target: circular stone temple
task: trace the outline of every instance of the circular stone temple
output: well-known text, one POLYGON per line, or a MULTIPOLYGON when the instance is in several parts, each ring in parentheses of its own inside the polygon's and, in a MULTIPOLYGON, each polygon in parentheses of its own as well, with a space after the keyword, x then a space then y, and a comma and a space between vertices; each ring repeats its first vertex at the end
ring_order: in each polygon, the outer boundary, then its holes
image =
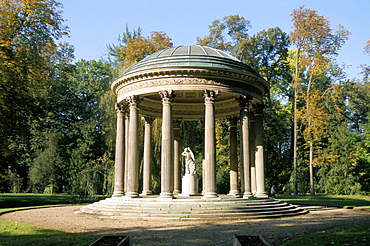
MULTIPOLYGON (((127 207, 132 209, 135 203, 140 217, 158 216, 153 207, 160 206, 159 210, 162 217, 165 210, 163 203, 168 203, 168 216, 175 214, 171 209, 186 203, 193 208, 180 212, 181 216, 191 216, 195 207, 200 207, 199 219, 208 216, 204 202, 208 202, 210 213, 217 217, 224 216, 215 214, 218 209, 213 204, 217 201, 226 205, 229 212, 239 216, 252 213, 256 217, 273 217, 284 214, 294 214, 300 211, 268 198, 265 187, 265 167, 263 137, 263 99, 269 90, 269 84, 247 65, 223 51, 204 46, 195 45, 169 48, 153 53, 129 68, 111 84, 111 89, 117 97, 116 107, 117 115, 117 129, 115 163, 115 184, 113 197, 85 207, 75 213, 124 216, 133 216, 133 209, 130 214, 125 214, 127 207), (204 135, 201 190, 190 194, 202 197, 190 196, 186 199, 181 196, 185 189, 184 182, 182 184, 180 122, 189 120, 201 121, 204 127, 204 135), (230 190, 228 195, 219 195, 216 188, 216 144, 215 123, 216 119, 228 119, 230 126, 230 190), (153 195, 151 183, 151 133, 152 121, 159 117, 162 121, 161 172, 161 190, 159 195, 153 195), (139 115, 144 121, 144 139, 139 139, 139 115), (262 216, 258 216, 255 209, 248 212, 248 208, 265 207, 269 210, 261 209, 262 216), (139 141, 144 141, 143 160, 139 155, 139 141), (238 154, 237 126, 240 126, 240 149, 238 154), (145 211, 143 203, 152 208, 151 212, 145 211), (143 190, 139 192, 139 179, 143 182, 143 190), (140 163, 143 163, 141 180, 139 178, 140 163), (230 201, 237 208, 231 209, 230 201)), ((194 178, 184 175, 183 180, 194 178)))
POLYGON ((176 96, 172 104, 172 115, 173 119, 185 120, 205 120, 204 95, 205 91, 212 91, 217 93, 217 100, 215 100, 215 114, 216 118, 227 118, 233 116, 239 116, 240 112, 240 107, 238 99, 241 97, 250 97, 255 98, 255 102, 262 101, 263 96, 269 91, 269 84, 247 65, 241 62, 235 58, 222 51, 208 47, 202 46, 180 46, 159 51, 145 58, 125 71, 121 77, 114 81, 111 88, 116 95, 118 103, 126 103, 127 98, 134 96, 141 97, 140 108, 140 114, 148 116, 161 117, 162 113, 161 91, 173 91, 176 96))

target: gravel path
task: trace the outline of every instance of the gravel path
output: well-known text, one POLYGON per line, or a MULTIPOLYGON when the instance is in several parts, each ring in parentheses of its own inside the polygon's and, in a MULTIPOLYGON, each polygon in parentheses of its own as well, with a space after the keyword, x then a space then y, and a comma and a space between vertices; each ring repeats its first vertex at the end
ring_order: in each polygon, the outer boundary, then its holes
POLYGON ((318 231, 325 230, 346 224, 350 224, 370 219, 370 213, 366 211, 346 209, 318 207, 304 207, 311 212, 300 216, 269 219, 262 219, 223 221, 143 221, 129 220, 105 219, 75 215, 73 211, 82 206, 69 206, 65 207, 57 207, 38 209, 34 209, 7 213, 0 216, 0 220, 10 220, 44 227, 68 232, 77 233, 97 238, 103 235, 128 235, 130 238, 130 245, 199 245, 232 245, 232 241, 233 235, 254 235, 259 234, 264 237, 267 241, 273 245, 278 245, 291 238, 318 231))

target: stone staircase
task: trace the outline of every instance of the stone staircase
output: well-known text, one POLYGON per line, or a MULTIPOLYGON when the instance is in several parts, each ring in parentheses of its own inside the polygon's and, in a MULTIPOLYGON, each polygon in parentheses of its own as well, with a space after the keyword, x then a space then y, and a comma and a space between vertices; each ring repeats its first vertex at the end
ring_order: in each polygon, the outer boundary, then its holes
POLYGON ((213 199, 203 199, 200 197, 196 197, 169 199, 162 199, 154 197, 138 198, 118 198, 114 197, 105 199, 83 207, 73 212, 79 215, 88 215, 103 218, 130 219, 139 219, 146 220, 150 219, 163 220, 225 220, 246 219, 269 218, 288 216, 293 216, 307 213, 307 211, 295 206, 273 199, 249 199, 221 197, 213 199))

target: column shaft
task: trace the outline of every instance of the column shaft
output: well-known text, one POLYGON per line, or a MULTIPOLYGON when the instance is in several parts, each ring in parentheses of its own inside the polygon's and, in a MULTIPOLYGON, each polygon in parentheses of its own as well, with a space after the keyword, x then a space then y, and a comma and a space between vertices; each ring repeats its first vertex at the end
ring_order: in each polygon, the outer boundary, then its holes
POLYGON ((238 184, 238 165, 237 146, 237 131, 236 127, 237 123, 237 118, 232 116, 229 120, 230 128, 230 190, 228 195, 239 195, 238 184))
POLYGON ((181 192, 181 172, 180 157, 181 159, 180 150, 181 141, 180 132, 180 124, 181 122, 177 120, 174 120, 173 124, 174 130, 173 128, 174 134, 174 189, 173 193, 176 194, 180 194, 181 192))
POLYGON ((175 95, 173 91, 161 91, 160 94, 162 98, 162 104, 163 108, 162 113, 162 142, 161 165, 161 189, 160 198, 173 198, 173 190, 174 186, 173 181, 174 177, 174 146, 173 144, 174 140, 173 136, 172 117, 172 102, 175 95))
POLYGON ((154 119, 155 118, 146 116, 147 117, 143 117, 144 125, 144 141, 143 162, 143 190, 141 195, 149 195, 153 193, 152 190, 152 184, 151 180, 152 172, 152 154, 151 127, 154 120, 154 119))
POLYGON ((255 118, 256 124, 256 132, 255 136, 256 152, 255 156, 256 174, 257 191, 256 196, 258 198, 268 198, 268 196, 265 189, 265 172, 264 147, 263 124, 263 104, 258 104, 255 106, 256 110, 255 118))
POLYGON ((205 150, 204 161, 205 168, 203 169, 205 173, 204 174, 204 194, 203 198, 213 198, 218 197, 216 190, 216 148, 215 125, 215 107, 214 102, 218 92, 206 90, 204 94, 205 102, 205 138, 204 145, 205 143, 204 150, 205 150))
POLYGON ((128 154, 129 140, 128 142, 129 136, 129 112, 126 112, 125 117, 125 150, 124 175, 124 181, 125 179, 124 186, 124 191, 126 194, 127 188, 127 182, 126 182, 128 175, 127 176, 128 168, 128 154))
POLYGON ((123 196, 124 192, 124 176, 125 154, 125 132, 124 119, 125 109, 122 104, 116 104, 117 120, 117 126, 116 141, 115 164, 115 182, 114 191, 112 197, 119 197, 123 196))
POLYGON ((139 170, 138 139, 139 138, 138 133, 138 110, 137 106, 139 102, 138 98, 135 96, 131 96, 126 99, 129 103, 129 112, 130 116, 129 123, 129 128, 128 151, 127 180, 126 178, 127 186, 127 190, 125 196, 135 198, 133 197, 138 197, 138 176, 139 170))
POLYGON ((250 160, 250 156, 249 127, 249 110, 248 112, 249 103, 253 98, 249 96, 243 96, 238 99, 240 108, 241 133, 241 162, 243 177, 242 183, 243 191, 243 198, 248 198, 252 197, 251 186, 250 160))
POLYGON ((255 159, 256 148, 255 141, 255 128, 256 126, 254 116, 253 114, 250 114, 250 157, 251 175, 251 188, 252 194, 254 194, 255 195, 257 191, 256 176, 255 159))

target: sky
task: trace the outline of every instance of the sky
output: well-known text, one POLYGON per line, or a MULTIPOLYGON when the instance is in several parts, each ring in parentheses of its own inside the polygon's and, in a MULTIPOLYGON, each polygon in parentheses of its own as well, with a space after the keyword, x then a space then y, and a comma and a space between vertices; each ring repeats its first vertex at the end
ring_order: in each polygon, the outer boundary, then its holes
POLYGON ((144 36, 149 36, 151 31, 164 31, 172 40, 174 46, 183 45, 195 45, 197 37, 205 37, 208 33, 208 26, 215 20, 220 20, 226 16, 238 14, 250 22, 249 36, 272 27, 279 27, 288 34, 292 31, 291 13, 302 5, 310 9, 318 11, 318 14, 329 18, 334 30, 339 23, 351 32, 349 39, 340 51, 336 63, 346 66, 347 78, 361 77, 359 66, 363 64, 370 64, 370 56, 363 53, 363 49, 366 43, 370 38, 370 0, 245 0, 103 0, 59 0, 63 5, 63 16, 70 31, 70 37, 67 41, 75 47, 76 60, 84 59, 89 60, 94 59, 98 60, 107 55, 107 44, 118 44, 118 36, 124 32, 127 25, 131 31, 140 27, 144 36))

